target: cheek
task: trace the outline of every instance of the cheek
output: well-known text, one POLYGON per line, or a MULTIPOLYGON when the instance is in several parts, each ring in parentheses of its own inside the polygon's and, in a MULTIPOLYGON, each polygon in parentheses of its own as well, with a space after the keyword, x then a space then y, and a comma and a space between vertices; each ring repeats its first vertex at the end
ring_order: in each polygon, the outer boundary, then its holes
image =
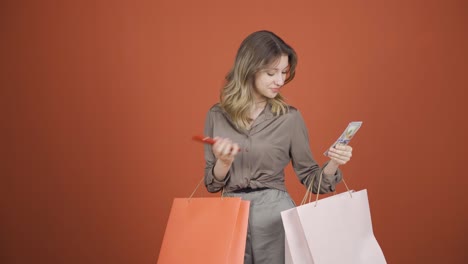
POLYGON ((256 80, 256 84, 257 88, 261 89, 267 87, 271 82, 271 78, 263 77, 261 78, 259 78, 256 80))
POLYGON ((262 88, 263 84, 263 79, 261 77, 257 77, 254 82, 255 87, 257 90, 262 88))

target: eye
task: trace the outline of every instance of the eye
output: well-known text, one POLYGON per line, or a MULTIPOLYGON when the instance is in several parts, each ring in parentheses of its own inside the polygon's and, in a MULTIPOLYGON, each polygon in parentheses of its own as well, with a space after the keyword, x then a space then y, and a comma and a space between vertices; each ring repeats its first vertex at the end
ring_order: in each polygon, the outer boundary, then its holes
POLYGON ((271 73, 267 72, 267 75, 273 77, 274 75, 274 73, 271 73))

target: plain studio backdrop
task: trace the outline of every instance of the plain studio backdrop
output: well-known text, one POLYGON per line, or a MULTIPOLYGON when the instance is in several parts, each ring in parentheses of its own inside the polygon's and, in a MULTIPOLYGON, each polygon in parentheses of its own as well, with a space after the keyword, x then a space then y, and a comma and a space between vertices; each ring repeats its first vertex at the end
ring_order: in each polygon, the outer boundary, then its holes
MULTIPOLYGON (((321 0, 283 1, 244 0, 234 1, 205 0, 195 1, 160 0, 78 1, 4 1, 0 3, 1 108, 0 263, 156 263, 173 198, 188 197, 203 175, 204 163, 202 145, 191 141, 193 135, 202 133, 206 112, 217 100, 224 76, 230 68, 241 41, 253 31, 267 29, 275 32, 295 48, 300 56, 296 79, 282 90, 288 102, 301 110, 309 130, 311 148, 318 163, 327 161, 322 154, 339 135, 350 121, 364 121, 352 144, 354 148, 352 161, 342 168, 350 188, 368 190, 374 232, 389 263, 466 263, 468 238, 467 187, 467 134, 468 2, 461 0, 430 1, 418 0, 385 1, 321 0)), ((305 190, 288 166, 286 182, 292 197, 299 202, 305 190)), ((201 188, 196 196, 217 196, 201 188)), ((342 183, 337 190, 345 191, 342 183)))

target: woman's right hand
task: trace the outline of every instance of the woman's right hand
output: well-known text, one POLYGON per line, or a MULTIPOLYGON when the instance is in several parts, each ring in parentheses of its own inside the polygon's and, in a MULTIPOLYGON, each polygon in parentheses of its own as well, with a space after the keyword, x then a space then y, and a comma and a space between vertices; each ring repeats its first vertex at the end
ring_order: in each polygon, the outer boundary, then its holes
POLYGON ((240 149, 238 144, 232 142, 230 139, 226 138, 215 137, 214 139, 215 143, 212 147, 212 150, 214 154, 218 161, 222 163, 222 165, 226 167, 230 167, 236 155, 239 151, 240 149))

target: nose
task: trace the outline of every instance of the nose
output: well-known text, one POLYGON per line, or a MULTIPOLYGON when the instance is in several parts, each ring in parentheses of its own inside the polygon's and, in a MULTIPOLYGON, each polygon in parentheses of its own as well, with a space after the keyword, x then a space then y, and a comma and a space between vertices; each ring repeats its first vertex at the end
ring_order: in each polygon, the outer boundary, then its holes
POLYGON ((285 77, 284 74, 280 73, 281 74, 278 74, 276 79, 275 80, 275 84, 279 86, 283 86, 284 85, 284 81, 285 77))

